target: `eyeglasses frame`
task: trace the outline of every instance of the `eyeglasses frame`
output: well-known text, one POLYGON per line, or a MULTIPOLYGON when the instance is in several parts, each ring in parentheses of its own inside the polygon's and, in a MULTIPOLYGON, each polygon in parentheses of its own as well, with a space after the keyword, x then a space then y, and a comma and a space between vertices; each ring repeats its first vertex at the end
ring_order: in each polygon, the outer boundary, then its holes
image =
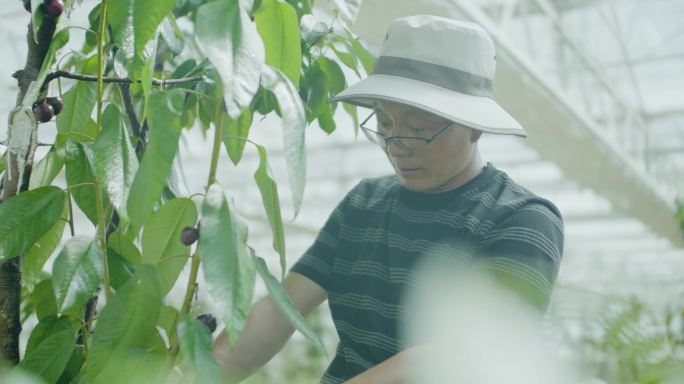
MULTIPOLYGON (((384 149, 388 148, 391 140, 402 139, 408 139, 415 140, 424 141, 426 147, 433 141, 442 133, 448 129, 452 125, 456 122, 450 122, 443 128, 438 131, 429 138, 425 138, 413 136, 388 136, 370 128, 364 125, 371 119, 371 117, 377 113, 374 111, 363 121, 359 125, 365 132, 368 131, 382 138, 384 142, 384 146, 379 143, 375 143, 384 149)), ((368 137, 368 134, 365 135, 368 137)))

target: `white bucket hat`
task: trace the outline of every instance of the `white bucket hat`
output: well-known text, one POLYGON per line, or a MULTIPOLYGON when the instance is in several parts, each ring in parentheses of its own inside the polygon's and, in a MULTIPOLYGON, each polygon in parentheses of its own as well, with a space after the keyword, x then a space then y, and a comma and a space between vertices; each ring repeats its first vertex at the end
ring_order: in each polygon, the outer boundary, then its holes
POLYGON ((376 100, 392 101, 412 106, 466 126, 489 133, 528 136, 521 125, 492 98, 496 56, 493 42, 487 33, 477 24, 428 15, 419 15, 394 20, 390 26, 381 51, 371 75, 334 96, 330 101, 341 101, 364 107, 373 108, 376 100))

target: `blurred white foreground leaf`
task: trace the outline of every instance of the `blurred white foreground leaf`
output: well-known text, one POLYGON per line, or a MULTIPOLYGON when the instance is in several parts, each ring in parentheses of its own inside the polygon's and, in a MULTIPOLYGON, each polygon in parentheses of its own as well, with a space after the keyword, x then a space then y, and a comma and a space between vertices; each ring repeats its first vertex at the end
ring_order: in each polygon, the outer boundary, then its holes
POLYGON ((407 345, 413 345, 428 340, 425 354, 417 355, 413 364, 412 383, 522 384, 567 384, 579 382, 569 369, 556 360, 540 335, 541 320, 537 314, 511 293, 506 291, 485 276, 446 270, 442 268, 426 267, 424 285, 409 293, 407 301, 413 315, 408 323, 412 324, 403 333, 407 345))

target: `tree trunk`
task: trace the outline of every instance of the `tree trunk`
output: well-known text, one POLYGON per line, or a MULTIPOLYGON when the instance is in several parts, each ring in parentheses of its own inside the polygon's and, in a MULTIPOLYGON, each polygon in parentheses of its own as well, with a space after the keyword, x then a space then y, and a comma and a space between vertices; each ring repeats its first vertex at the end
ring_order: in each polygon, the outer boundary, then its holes
MULTIPOLYGON (((21 331, 20 314, 21 292, 21 278, 20 257, 18 256, 8 260, 0 261, 0 362, 16 365, 19 361, 19 335, 21 331)), ((28 23, 27 41, 28 49, 25 67, 14 74, 19 86, 19 91, 16 103, 17 107, 22 101, 31 82, 36 80, 52 39, 56 26, 56 18, 44 18, 38 34, 38 43, 33 38, 32 22, 28 23)), ((2 182, 2 190, 0 194, 0 203, 15 195, 19 192, 27 189, 31 170, 32 159, 35 148, 29 148, 28 157, 22 164, 26 164, 24 170, 17 169, 17 161, 6 161, 7 167, 2 182), (18 180, 20 174, 24 174, 22 180, 18 180)))
POLYGON ((19 361, 19 335, 21 331, 20 314, 20 298, 21 284, 20 261, 19 257, 2 262, 0 265, 0 360, 15 366, 19 361))

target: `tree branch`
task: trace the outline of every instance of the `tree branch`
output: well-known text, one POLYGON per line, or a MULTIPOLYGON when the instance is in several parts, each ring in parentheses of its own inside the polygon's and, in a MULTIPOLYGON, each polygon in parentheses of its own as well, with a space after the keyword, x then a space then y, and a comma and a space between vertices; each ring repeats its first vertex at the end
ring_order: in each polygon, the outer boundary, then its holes
MULTIPOLYGON (((57 71, 48 74, 45 81, 40 89, 45 89, 52 80, 59 78, 67 78, 76 80, 97 82, 97 76, 86 75, 64 71, 57 71)), ((164 79, 152 79, 152 85, 159 86, 163 86, 181 84, 200 81, 204 78, 201 76, 195 76, 186 78, 162 80, 164 79)), ((103 77, 103 83, 110 83, 126 84, 137 83, 142 83, 142 79, 134 80, 130 78, 112 77, 103 77)))
POLYGON ((125 110, 130 122, 131 132, 136 139, 135 150, 138 159, 142 158, 145 146, 146 123, 141 126, 140 122, 137 117, 130 92, 130 84, 121 84, 119 85, 124 105, 125 110))

